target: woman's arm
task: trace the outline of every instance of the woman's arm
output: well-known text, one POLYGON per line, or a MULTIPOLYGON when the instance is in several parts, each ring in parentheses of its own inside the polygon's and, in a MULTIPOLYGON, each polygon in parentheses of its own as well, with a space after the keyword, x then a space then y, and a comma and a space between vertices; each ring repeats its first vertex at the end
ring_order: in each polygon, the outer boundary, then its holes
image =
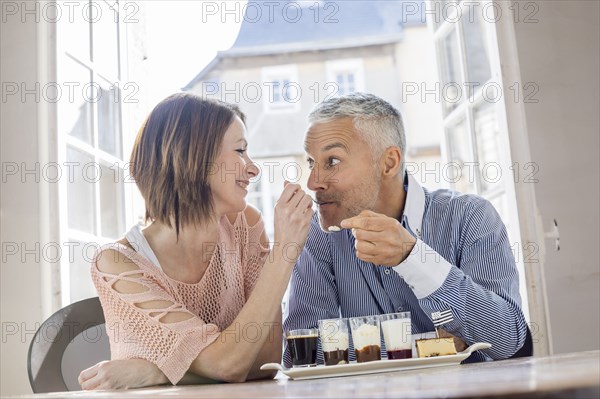
POLYGON ((281 317, 281 302, 289 281, 293 267, 305 243, 312 214, 312 199, 302 191, 298 184, 287 184, 275 208, 275 240, 271 254, 265 262, 259 278, 247 302, 232 324, 221 332, 221 336, 199 354, 192 363, 189 371, 201 376, 231 382, 241 382, 246 380, 250 371, 269 336, 273 321, 281 317), (258 328, 259 333, 257 339, 249 339, 243 336, 243 332, 258 328))
POLYGON ((278 363, 281 361, 282 349, 282 318, 280 313, 277 320, 275 322, 272 331, 272 339, 271 337, 266 341, 258 355, 247 377, 247 380, 272 379, 278 372, 271 370, 260 371, 260 367, 266 363, 278 363))
MULTIPOLYGON (((214 380, 230 382, 241 382, 246 380, 255 363, 262 362, 263 355, 271 361, 279 361, 281 350, 281 300, 287 287, 294 264, 306 240, 309 225, 312 214, 312 199, 301 190, 299 185, 287 184, 275 208, 275 240, 271 254, 265 262, 257 282, 246 304, 231 325, 222 331, 216 339, 201 351, 191 364, 188 371, 198 376, 214 380), (273 326, 276 319, 279 323, 279 333, 277 338, 273 332, 273 326), (242 336, 251 331, 252 339, 242 336), (275 339, 266 344, 270 336, 275 339)), ((148 371, 149 369, 136 364, 132 368, 134 372, 127 375, 135 380, 122 381, 122 376, 113 367, 101 366, 92 377, 93 372, 82 372, 82 386, 107 387, 116 388, 118 384, 111 385, 111 379, 126 387, 154 385, 164 383, 164 376, 148 371), (92 381, 94 383, 84 384, 90 378, 101 378, 102 384, 92 381), (135 369, 146 369, 146 375, 136 375, 135 369), (115 371, 117 375, 110 375, 109 370, 115 371)), ((144 292, 144 285, 135 281, 137 266, 119 253, 114 256, 105 256, 97 262, 98 269, 106 276, 113 276, 128 272, 129 279, 116 281, 110 287, 120 294, 127 294, 144 292)), ((167 311, 160 319, 160 324, 166 326, 189 321, 195 316, 186 311, 167 311)), ((136 303, 136 307, 158 313, 173 306, 174 302, 167 300, 154 300, 146 302, 136 303)), ((261 374, 257 372, 253 376, 261 374)))

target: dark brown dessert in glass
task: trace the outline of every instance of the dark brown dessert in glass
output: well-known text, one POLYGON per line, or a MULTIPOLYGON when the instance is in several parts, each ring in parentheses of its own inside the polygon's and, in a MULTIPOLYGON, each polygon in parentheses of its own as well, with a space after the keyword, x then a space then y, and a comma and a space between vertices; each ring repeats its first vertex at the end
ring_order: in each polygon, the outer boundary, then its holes
POLYGON ((323 352, 324 357, 324 361, 326 366, 342 364, 348 364, 348 349, 343 350, 339 349, 337 350, 323 352))
POLYGON ((403 349, 399 350, 387 350, 387 353, 388 359, 392 360, 397 359, 405 359, 412 358, 412 350, 410 349, 403 349))
POLYGON ((359 350, 355 350, 356 359, 359 363, 372 361, 381 360, 380 346, 376 345, 369 345, 364 347, 359 350))

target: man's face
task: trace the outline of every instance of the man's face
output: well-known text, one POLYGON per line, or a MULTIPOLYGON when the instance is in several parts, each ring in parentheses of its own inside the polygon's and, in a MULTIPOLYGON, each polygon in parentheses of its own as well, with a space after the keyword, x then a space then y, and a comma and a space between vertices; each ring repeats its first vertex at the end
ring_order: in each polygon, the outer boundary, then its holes
POLYGON ((381 179, 376 165, 372 159, 371 150, 366 142, 362 140, 353 125, 351 118, 340 118, 329 122, 319 123, 310 125, 305 138, 305 148, 311 172, 308 183, 308 188, 314 191, 318 207, 321 228, 325 231, 331 226, 339 226, 340 222, 344 219, 358 215, 362 210, 373 210, 379 194, 381 179))

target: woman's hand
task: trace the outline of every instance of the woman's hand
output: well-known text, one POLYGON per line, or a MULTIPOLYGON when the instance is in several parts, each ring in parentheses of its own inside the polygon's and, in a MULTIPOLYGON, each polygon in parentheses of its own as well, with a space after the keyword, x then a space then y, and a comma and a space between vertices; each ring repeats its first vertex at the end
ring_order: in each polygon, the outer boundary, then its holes
POLYGON ((156 365, 144 359, 130 359, 124 360, 103 361, 81 372, 79 376, 79 383, 84 390, 97 390, 120 389, 137 388, 168 383, 168 379, 156 365))
POLYGON ((275 241, 273 250, 283 250, 283 254, 286 260, 294 263, 302 250, 307 239, 310 222, 313 214, 311 197, 304 192, 298 184, 293 184, 286 181, 284 189, 275 207, 274 218, 274 237, 275 241))

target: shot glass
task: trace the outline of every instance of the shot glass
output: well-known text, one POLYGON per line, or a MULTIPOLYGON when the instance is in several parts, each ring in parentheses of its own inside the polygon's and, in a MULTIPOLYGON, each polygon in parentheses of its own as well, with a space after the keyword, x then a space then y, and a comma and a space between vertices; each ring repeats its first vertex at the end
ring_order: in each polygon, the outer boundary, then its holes
POLYGON ((347 364, 349 360, 348 356, 349 344, 349 332, 347 319, 339 318, 341 319, 329 319, 319 320, 319 334, 324 358, 325 366, 341 364, 347 364))
POLYGON ((400 312, 402 313, 385 314, 380 316, 381 327, 383 334, 388 359, 406 359, 412 357, 411 317, 409 312, 400 312))
POLYGON ((317 360, 318 334, 318 329, 298 329, 287 331, 285 334, 288 346, 291 354, 293 367, 300 367, 317 366, 317 360))
POLYGON ((363 317, 349 318, 357 363, 381 360, 381 338, 379 316, 363 316, 363 317))

